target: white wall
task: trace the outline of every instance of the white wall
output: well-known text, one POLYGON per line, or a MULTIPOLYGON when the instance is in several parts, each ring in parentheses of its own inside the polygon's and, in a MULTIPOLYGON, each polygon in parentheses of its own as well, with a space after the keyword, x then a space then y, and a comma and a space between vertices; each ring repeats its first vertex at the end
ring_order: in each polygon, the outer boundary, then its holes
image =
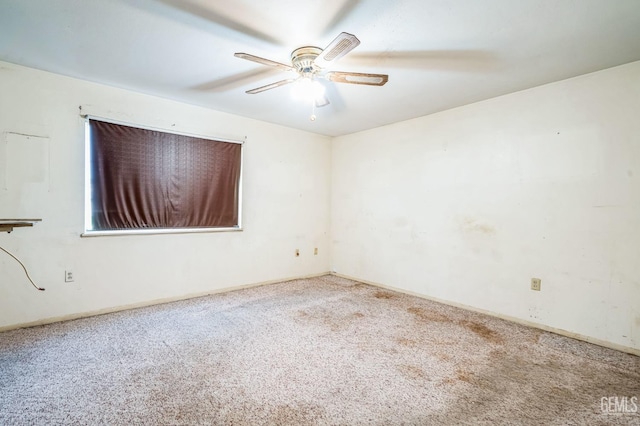
POLYGON ((640 349, 640 61, 626 65, 397 124, 334 139, 332 154, 332 267, 337 273, 557 329, 616 347, 640 349), (531 276, 543 279, 541 293, 529 289, 531 276))
POLYGON ((15 229, 11 234, 0 233, 0 245, 14 253, 24 262, 37 284, 47 289, 39 293, 27 282, 20 265, 0 251, 0 328, 168 298, 175 298, 242 285, 322 273, 329 270, 330 139, 316 135, 162 99, 59 76, 0 62, 0 150, 9 144, 10 152, 23 137, 18 134, 46 137, 24 141, 41 145, 31 149, 34 158, 18 155, 8 159, 0 152, 0 218, 38 217, 44 220, 32 228, 15 229), (217 137, 247 138, 244 148, 244 232, 80 238, 83 228, 84 178, 84 129, 78 106, 86 113, 143 125, 217 137), (75 283, 64 283, 64 270, 74 270, 75 283), (301 257, 294 257, 296 247, 301 250, 301 257), (313 256, 313 247, 319 247, 319 255, 313 256), (28 160, 21 165, 14 162, 21 158, 28 160))

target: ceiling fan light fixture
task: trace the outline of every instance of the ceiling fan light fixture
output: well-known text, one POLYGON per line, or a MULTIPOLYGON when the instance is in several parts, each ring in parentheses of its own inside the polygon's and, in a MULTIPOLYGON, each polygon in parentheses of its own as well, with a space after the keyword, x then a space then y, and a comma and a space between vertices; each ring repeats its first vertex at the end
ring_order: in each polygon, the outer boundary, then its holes
POLYGON ((310 77, 302 77, 297 79, 292 88, 292 94, 294 99, 310 103, 315 102, 319 99, 323 99, 324 97, 325 88, 322 84, 310 77))

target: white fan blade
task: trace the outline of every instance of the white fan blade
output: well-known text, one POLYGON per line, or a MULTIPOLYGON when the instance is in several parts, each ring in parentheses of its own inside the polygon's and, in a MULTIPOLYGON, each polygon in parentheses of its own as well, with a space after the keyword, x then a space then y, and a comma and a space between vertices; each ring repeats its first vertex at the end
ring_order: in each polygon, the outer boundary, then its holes
POLYGON ((388 75, 380 74, 346 72, 334 71, 325 74, 325 78, 333 82, 341 83, 358 84, 378 86, 384 85, 388 80, 388 75))
POLYGON ((330 43, 314 61, 319 67, 326 63, 337 60, 352 50, 360 44, 360 42, 356 36, 345 32, 342 32, 330 43))
POLYGON ((265 65, 273 67, 286 71, 295 71, 295 69, 291 66, 278 62, 263 58, 253 55, 245 53, 235 53, 234 56, 240 58, 244 59, 265 65))
POLYGON ((287 80, 283 80, 263 86, 253 89, 246 91, 247 94, 255 94, 279 87, 293 82, 297 80, 298 79, 285 79, 287 80))

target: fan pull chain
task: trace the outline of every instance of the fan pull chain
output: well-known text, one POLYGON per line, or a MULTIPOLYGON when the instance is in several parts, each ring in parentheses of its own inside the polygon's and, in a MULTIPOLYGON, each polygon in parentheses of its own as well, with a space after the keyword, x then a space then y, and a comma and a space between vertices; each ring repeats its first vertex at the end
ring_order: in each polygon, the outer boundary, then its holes
POLYGON ((312 102, 312 112, 310 117, 310 121, 315 121, 317 117, 316 117, 315 113, 316 103, 314 99, 312 102))

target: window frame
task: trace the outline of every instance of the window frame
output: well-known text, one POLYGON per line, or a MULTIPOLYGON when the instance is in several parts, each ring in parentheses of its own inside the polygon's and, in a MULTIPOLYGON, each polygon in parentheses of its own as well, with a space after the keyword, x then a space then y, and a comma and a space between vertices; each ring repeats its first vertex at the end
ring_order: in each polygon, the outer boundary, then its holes
POLYGON ((82 115, 84 128, 84 165, 85 169, 84 178, 84 230, 81 237, 140 235, 198 233, 227 232, 243 231, 242 220, 243 214, 243 180, 244 158, 244 144, 247 139, 230 139, 177 131, 131 123, 92 115, 82 115), (90 120, 106 122, 112 124, 133 127, 140 129, 166 133, 195 138, 211 140, 213 142, 235 143, 241 145, 240 152, 240 170, 238 182, 238 225, 231 227, 204 227, 162 228, 139 228, 111 230, 94 230, 92 224, 92 173, 91 160, 92 154, 90 120))

